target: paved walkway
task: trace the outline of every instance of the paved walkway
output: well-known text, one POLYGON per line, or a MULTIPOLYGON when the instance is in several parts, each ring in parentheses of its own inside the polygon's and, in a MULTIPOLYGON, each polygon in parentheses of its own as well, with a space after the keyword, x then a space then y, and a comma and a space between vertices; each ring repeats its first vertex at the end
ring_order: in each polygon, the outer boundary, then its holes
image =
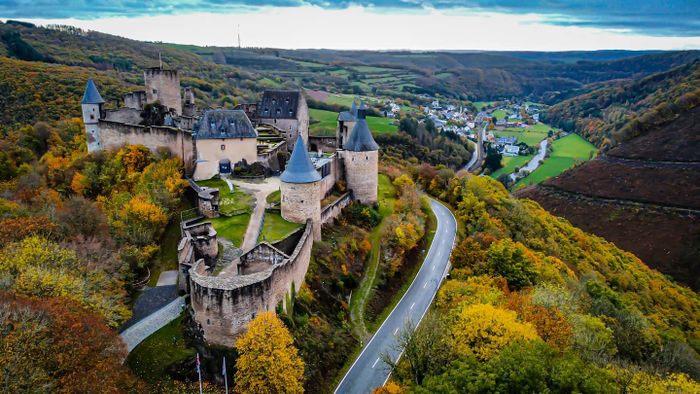
POLYGON ((279 177, 270 177, 259 183, 245 182, 238 180, 232 180, 236 186, 253 194, 256 199, 256 203, 247 228, 241 248, 244 253, 255 247, 259 236, 267 202, 267 196, 280 188, 280 181, 279 177))
POLYGON ((128 352, 131 352, 138 344, 158 330, 177 318, 182 312, 185 306, 185 299, 182 297, 178 297, 170 303, 136 323, 121 333, 120 335, 127 346, 128 352))
POLYGON ((168 271, 163 271, 159 276, 156 286, 162 286, 175 285, 177 284, 178 272, 177 270, 170 270, 168 271))

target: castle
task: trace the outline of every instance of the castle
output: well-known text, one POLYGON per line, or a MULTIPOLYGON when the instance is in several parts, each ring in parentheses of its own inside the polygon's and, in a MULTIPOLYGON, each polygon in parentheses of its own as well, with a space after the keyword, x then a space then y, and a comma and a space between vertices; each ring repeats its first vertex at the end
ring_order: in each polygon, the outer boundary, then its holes
POLYGON ((198 186, 195 181, 230 174, 232 165, 244 160, 248 163, 258 162, 274 171, 284 169, 280 176, 280 214, 285 220, 303 225, 298 231, 275 243, 261 242, 249 250, 226 253, 220 258, 216 229, 209 222, 185 221, 181 223, 181 240, 178 246, 179 290, 189 294, 192 313, 208 343, 232 347, 235 337, 242 333, 258 312, 284 307, 289 296, 302 285, 309 263, 314 240, 320 240, 322 224, 332 221, 352 200, 374 205, 377 201, 378 173, 378 147, 367 124, 365 107, 353 105, 350 111, 339 114, 335 141, 317 138, 319 145, 325 145, 327 152, 309 152, 309 126, 308 107, 301 91, 265 91, 261 103, 241 105, 235 110, 209 109, 200 112, 195 106, 193 92, 185 87, 183 108, 177 71, 154 68, 144 72, 145 90, 125 95, 123 108, 103 110, 104 102, 92 80, 88 81, 82 103, 89 152, 117 148, 125 144, 142 144, 154 152, 164 149, 183 159, 188 174, 192 174, 191 184, 197 195, 199 215, 206 217, 218 216, 218 190, 198 186), (348 190, 332 203, 322 207, 321 202, 342 179, 348 190), (289 150, 291 154, 284 167, 279 155, 289 150))

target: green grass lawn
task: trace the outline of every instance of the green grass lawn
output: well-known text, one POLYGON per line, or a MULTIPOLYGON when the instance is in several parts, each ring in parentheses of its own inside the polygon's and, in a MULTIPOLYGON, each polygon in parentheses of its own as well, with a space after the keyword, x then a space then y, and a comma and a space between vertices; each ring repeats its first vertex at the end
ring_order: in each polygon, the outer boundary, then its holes
POLYGON ((473 104, 477 109, 477 111, 481 111, 483 107, 491 105, 497 102, 495 101, 476 101, 478 102, 473 102, 473 104))
POLYGON ((509 129, 494 131, 494 135, 497 137, 507 137, 514 136, 518 139, 517 143, 523 142, 530 146, 534 146, 538 145, 540 141, 547 137, 547 133, 537 132, 525 129, 515 129, 511 128, 509 129))
POLYGON ((276 203, 280 203, 281 199, 281 192, 280 190, 276 190, 268 195, 266 198, 266 202, 269 204, 276 203))
POLYGON ((226 239, 232 242, 235 246, 240 247, 242 243, 250 218, 250 213, 243 214, 237 215, 229 217, 223 216, 215 218, 207 219, 205 220, 211 222, 218 236, 226 239))
POLYGON ((539 183, 547 179, 558 175, 570 168, 577 162, 586 161, 593 157, 597 152, 596 147, 577 134, 571 134, 553 142, 553 150, 551 156, 544 161, 544 163, 528 176, 518 181, 513 187, 514 190, 530 185, 539 183))
POLYGON ((195 349, 187 348, 183 339, 181 326, 182 316, 165 326, 147 338, 136 347, 129 355, 126 361, 127 364, 136 375, 147 382, 153 382, 167 377, 166 369, 170 365, 184 361, 186 359, 195 355, 195 349))
POLYGON ((160 248, 159 252, 150 270, 151 275, 148 286, 155 287, 161 272, 171 270, 178 270, 177 255, 177 247, 181 238, 180 227, 180 219, 179 214, 170 220, 167 226, 159 244, 160 248))
POLYGON ((259 237, 259 241, 275 242, 285 238, 287 236, 301 227, 302 225, 300 224, 289 222, 282 218, 280 214, 271 212, 266 212, 265 215, 263 227, 259 237))
POLYGON ((526 156, 517 156, 513 157, 509 156, 503 156, 501 163, 502 163, 503 167, 492 173, 489 175, 493 178, 496 179, 503 174, 509 174, 514 172, 515 167, 521 167, 532 159, 533 155, 528 155, 526 156))
MULTIPOLYGON (((334 112, 316 109, 309 109, 311 119, 318 122, 310 123, 310 135, 334 135, 337 127, 337 118, 338 114, 334 112)), ((378 117, 367 117, 367 122, 370 129, 374 134, 392 133, 396 132, 398 128, 393 119, 378 117)))
POLYGON ((499 109, 494 111, 493 111, 491 115, 494 117, 496 117, 498 120, 506 118, 508 114, 507 114, 505 110, 499 109))
POLYGON ((254 197, 242 191, 237 187, 234 188, 234 192, 232 195, 226 182, 220 179, 209 179, 211 180, 197 181, 198 185, 203 186, 218 188, 220 193, 219 197, 220 201, 219 211, 224 214, 226 214, 242 210, 251 211, 254 201, 254 197))

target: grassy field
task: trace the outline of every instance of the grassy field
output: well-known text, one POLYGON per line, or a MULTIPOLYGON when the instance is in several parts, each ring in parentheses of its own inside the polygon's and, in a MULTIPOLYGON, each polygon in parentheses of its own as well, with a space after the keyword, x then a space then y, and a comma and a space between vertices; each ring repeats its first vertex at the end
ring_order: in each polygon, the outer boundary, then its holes
POLYGON ((267 203, 270 204, 275 203, 279 203, 281 200, 281 193, 280 189, 269 194, 266 198, 267 203))
POLYGON ((284 220, 279 213, 266 212, 265 215, 263 227, 259 237, 259 241, 275 242, 283 239, 294 231, 301 227, 301 224, 293 223, 284 220))
MULTIPOLYGON (((329 111, 314 109, 309 109, 311 119, 318 122, 310 124, 310 135, 334 135, 337 125, 337 113, 329 111)), ((377 117, 367 117, 368 125, 373 134, 395 133, 399 128, 392 119, 377 117)))
POLYGON ((364 311, 376 281, 379 266, 381 235, 386 222, 385 218, 393 213, 397 192, 389 177, 384 174, 379 174, 378 183, 378 209, 382 217, 381 223, 372 230, 369 237, 372 247, 370 254, 368 265, 357 289, 351 298, 349 306, 350 311, 352 328, 356 336, 363 338, 369 336, 364 317, 364 311))
POLYGON ((236 246, 241 247, 250 218, 250 213, 246 213, 244 214, 236 215, 231 217, 221 216, 216 218, 208 219, 206 220, 211 222, 218 235, 219 236, 232 242, 236 246))
POLYGON ((553 150, 551 156, 544 161, 544 163, 528 176, 518 181, 513 187, 514 190, 530 185, 539 183, 547 179, 558 175, 570 168, 577 162, 586 161, 593 157, 597 152, 595 146, 576 134, 571 134, 553 142, 553 150))
POLYGON ((184 341, 181 328, 182 316, 165 326, 147 338, 136 347, 129 355, 126 362, 132 371, 139 377, 148 382, 153 382, 161 379, 167 375, 166 370, 168 366, 180 362, 195 355, 195 349, 187 348, 184 341))
POLYGON ((473 105, 478 109, 476 110, 481 111, 483 107, 491 105, 497 102, 495 101, 476 101, 478 102, 473 102, 473 105))
POLYGON ((220 193, 220 201, 219 212, 226 214, 242 210, 246 210, 250 213, 254 201, 254 197, 240 190, 240 188, 235 188, 234 194, 230 194, 230 190, 226 182, 220 179, 209 179, 211 180, 197 181, 198 185, 203 186, 218 188, 220 193))
POLYGON ((508 137, 513 136, 518 139, 517 143, 523 142, 530 146, 535 146, 542 140, 547 137, 547 133, 537 132, 525 129, 514 129, 509 129, 494 131, 494 135, 497 137, 508 137))
POLYGON ((514 172, 515 167, 521 167, 532 159, 533 155, 528 155, 526 156, 517 156, 513 157, 509 156, 503 156, 501 163, 502 163, 503 167, 489 175, 493 178, 496 179, 503 174, 509 174, 514 172))
POLYGON ((492 116, 495 117, 500 120, 506 118, 507 114, 505 110, 499 109, 492 112, 492 116))

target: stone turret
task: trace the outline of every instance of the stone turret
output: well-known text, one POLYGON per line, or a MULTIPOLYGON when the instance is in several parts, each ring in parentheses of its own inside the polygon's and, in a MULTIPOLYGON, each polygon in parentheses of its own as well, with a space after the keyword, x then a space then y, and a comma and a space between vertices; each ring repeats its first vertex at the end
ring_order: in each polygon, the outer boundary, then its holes
POLYGON ((87 138, 88 152, 94 152, 103 149, 100 135, 99 121, 102 117, 102 107, 105 101, 101 96, 97 88, 92 79, 89 79, 87 83, 83 98, 81 103, 83 119, 86 131, 87 138))
POLYGON ((281 215, 285 220, 296 223, 305 223, 308 219, 312 219, 314 239, 319 241, 321 237, 321 177, 314 167, 307 152, 302 136, 298 135, 292 154, 281 177, 281 215))
POLYGON ((144 79, 146 90, 146 102, 150 104, 157 101, 161 104, 169 108, 173 108, 178 115, 182 115, 182 101, 180 87, 180 82, 177 70, 169 70, 155 67, 144 70, 144 79))
POLYGON ((373 138, 366 121, 366 110, 363 106, 357 110, 357 119, 355 124, 346 141, 343 146, 344 150, 343 155, 344 159, 347 187, 352 190, 354 198, 364 204, 373 204, 377 202, 378 173, 378 153, 379 147, 373 138))

